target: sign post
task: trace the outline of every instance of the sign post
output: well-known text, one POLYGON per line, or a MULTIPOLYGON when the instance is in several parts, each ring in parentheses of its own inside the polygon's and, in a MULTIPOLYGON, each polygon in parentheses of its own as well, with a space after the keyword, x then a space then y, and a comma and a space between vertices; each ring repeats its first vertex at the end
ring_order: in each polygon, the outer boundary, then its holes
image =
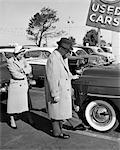
POLYGON ((100 48, 100 43, 101 37, 100 39, 101 35, 100 28, 98 28, 98 45, 100 48))

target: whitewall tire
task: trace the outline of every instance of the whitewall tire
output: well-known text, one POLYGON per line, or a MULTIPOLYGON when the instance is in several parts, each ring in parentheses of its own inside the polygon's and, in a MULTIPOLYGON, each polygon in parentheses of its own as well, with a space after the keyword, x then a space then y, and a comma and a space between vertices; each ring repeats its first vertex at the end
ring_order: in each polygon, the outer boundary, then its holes
POLYGON ((107 131, 112 129, 115 125, 117 120, 115 111, 113 107, 108 103, 106 101, 100 100, 96 100, 91 102, 87 105, 87 106, 85 110, 85 116, 87 121, 91 127, 99 131, 107 131))

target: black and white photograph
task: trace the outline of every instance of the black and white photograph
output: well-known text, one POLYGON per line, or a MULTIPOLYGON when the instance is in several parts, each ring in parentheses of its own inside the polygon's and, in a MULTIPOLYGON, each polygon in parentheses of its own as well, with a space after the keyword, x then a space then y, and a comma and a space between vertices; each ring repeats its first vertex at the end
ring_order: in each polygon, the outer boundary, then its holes
POLYGON ((120 150, 120 0, 0 0, 0 82, 0 149, 3 150, 120 150))

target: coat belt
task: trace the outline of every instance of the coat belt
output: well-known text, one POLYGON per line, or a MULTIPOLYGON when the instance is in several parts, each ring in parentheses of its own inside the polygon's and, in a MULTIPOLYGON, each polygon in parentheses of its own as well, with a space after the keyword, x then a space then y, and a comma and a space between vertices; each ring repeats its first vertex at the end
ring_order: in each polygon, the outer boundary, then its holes
POLYGON ((22 79, 18 78, 20 79, 14 78, 11 79, 16 80, 25 80, 25 78, 20 78, 22 79))

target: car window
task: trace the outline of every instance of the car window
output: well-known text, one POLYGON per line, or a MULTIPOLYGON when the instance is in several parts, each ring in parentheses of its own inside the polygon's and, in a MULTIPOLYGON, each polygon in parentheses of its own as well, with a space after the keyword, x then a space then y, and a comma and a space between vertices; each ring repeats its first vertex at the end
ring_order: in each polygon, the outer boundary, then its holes
POLYGON ((11 52, 4 52, 5 56, 1 53, 0 54, 0 63, 5 62, 6 62, 6 58, 5 57, 9 58, 8 59, 12 57, 13 57, 13 53, 11 52))
POLYGON ((103 52, 108 52, 106 48, 101 48, 105 51, 103 52))
POLYGON ((15 55, 11 52, 5 52, 5 56, 8 58, 10 58, 14 56, 15 55))
POLYGON ((31 58, 29 57, 35 58, 40 57, 38 58, 44 59, 48 58, 50 54, 50 52, 49 51, 45 51, 35 50, 37 51, 33 50, 35 51, 27 51, 25 54, 25 58, 31 58))
POLYGON ((105 52, 103 50, 98 48, 97 51, 100 52, 105 52))
POLYGON ((47 51, 44 51, 44 54, 47 59, 51 53, 47 51))
POLYGON ((90 48, 82 48, 89 54, 94 54, 94 51, 90 48))
POLYGON ((76 53, 78 56, 81 55, 86 55, 86 52, 82 50, 77 50, 76 53))
POLYGON ((75 52, 71 52, 71 56, 76 56, 75 52))
POLYGON ((110 49, 108 48, 102 47, 103 51, 105 52, 109 52, 110 54, 110 49))

